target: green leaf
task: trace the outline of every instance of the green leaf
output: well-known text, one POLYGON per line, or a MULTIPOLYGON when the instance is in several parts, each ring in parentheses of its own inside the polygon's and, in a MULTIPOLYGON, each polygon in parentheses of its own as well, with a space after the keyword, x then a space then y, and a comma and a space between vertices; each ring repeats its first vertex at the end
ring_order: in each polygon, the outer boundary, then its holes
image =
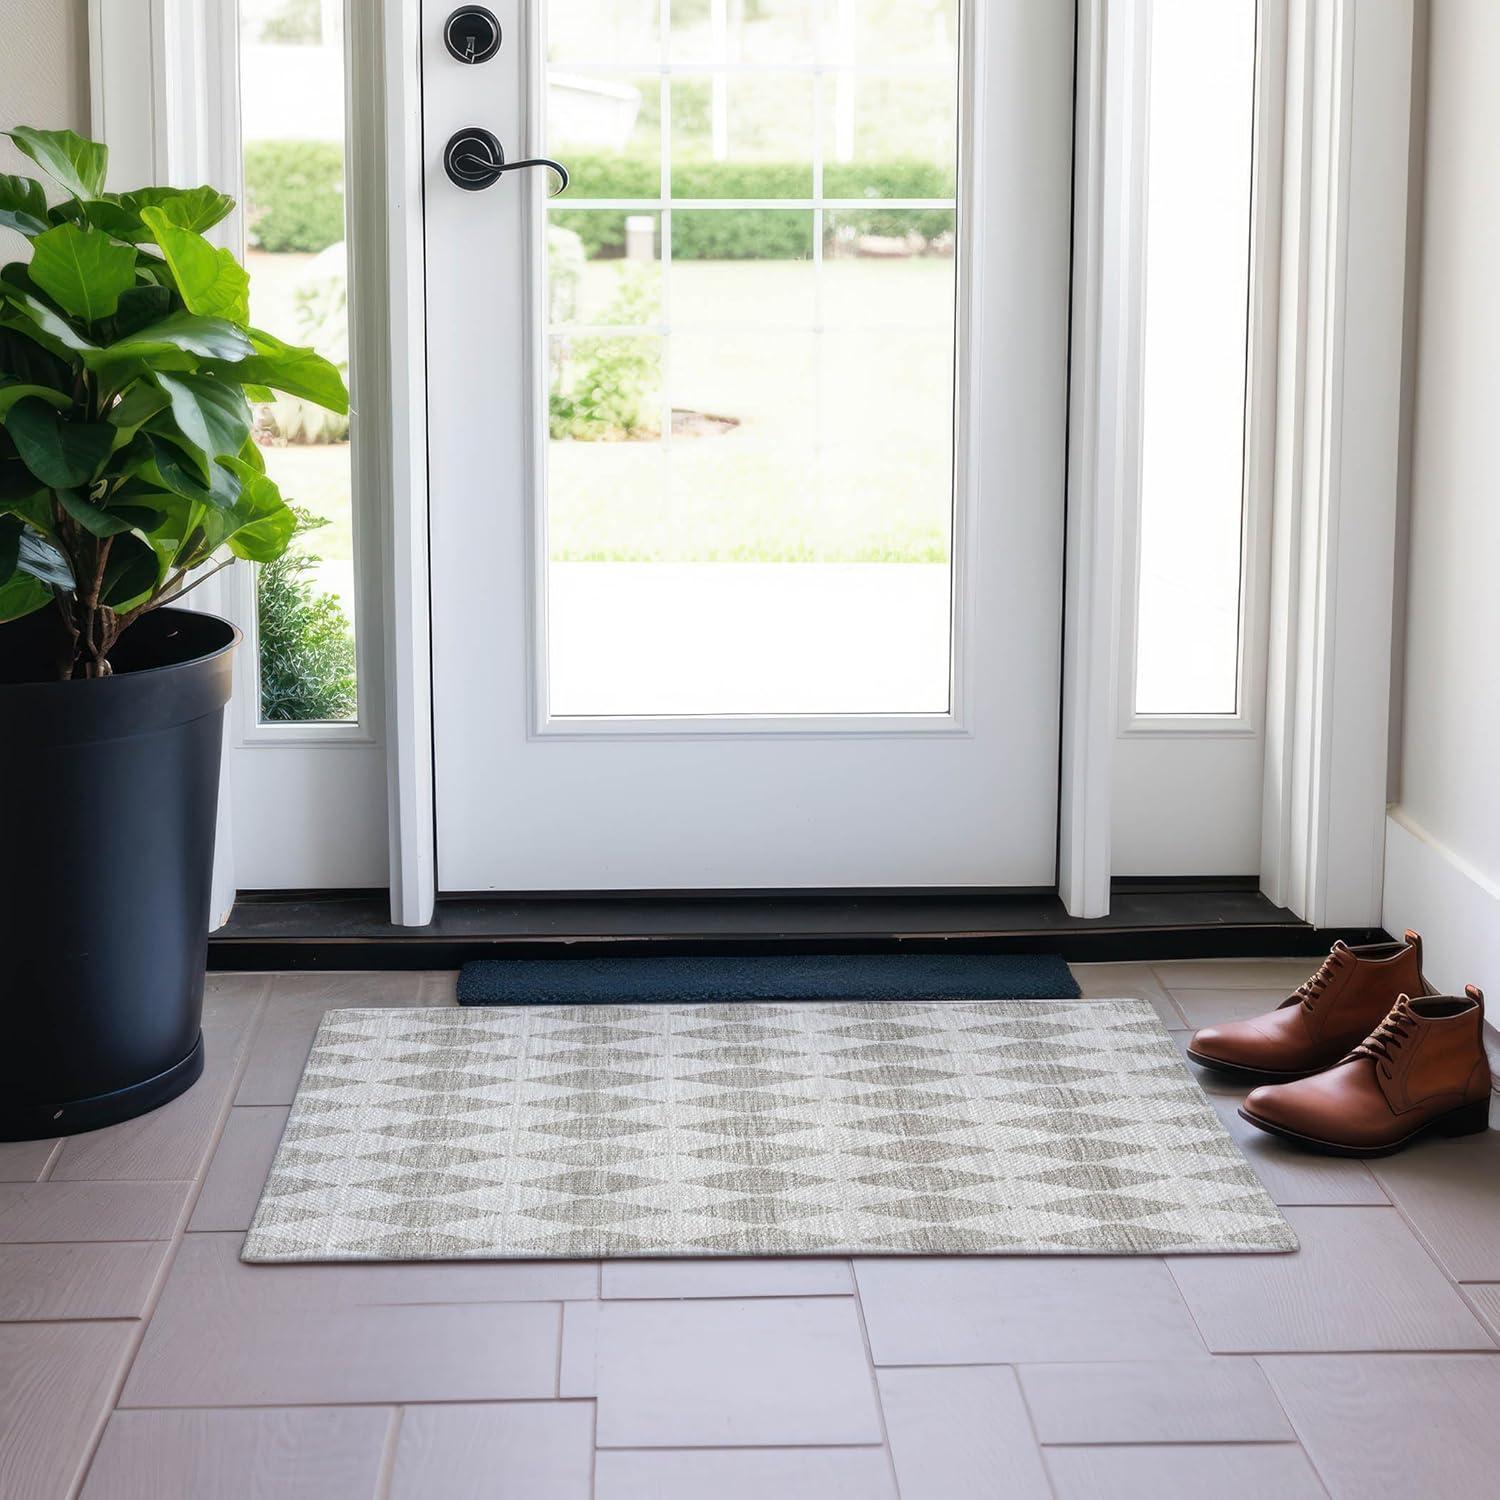
POLYGON ((164 509, 135 504, 119 504, 111 507, 108 513, 112 516, 124 520, 128 526, 146 532, 154 532, 166 523, 167 513, 164 509))
POLYGON ((343 378, 336 366, 309 348, 289 345, 259 329, 249 329, 249 335, 256 352, 254 356, 229 366, 216 367, 215 373, 244 383, 264 385, 314 403, 340 414, 348 413, 349 399, 343 378))
POLYGON ((19 570, 50 586, 72 589, 76 586, 71 568, 65 555, 48 540, 29 528, 21 533, 17 565, 19 570))
POLYGON ((74 330, 63 316, 32 295, 7 286, 4 299, 4 312, 0 314, 0 324, 36 341, 52 352, 66 358, 72 354, 98 347, 74 330))
POLYGON ((11 515, 0 515, 0 583, 7 582, 16 573, 19 554, 19 544, 23 528, 23 524, 19 518, 11 515))
POLYGON ((104 361, 126 358, 150 359, 162 352, 175 349, 206 359, 234 361, 254 353, 248 336, 232 323, 222 318, 204 317, 185 311, 179 311, 146 326, 101 351, 104 361))
POLYGON ((56 542, 52 495, 52 490, 32 490, 29 495, 17 497, 6 504, 5 509, 19 517, 39 533, 56 542))
POLYGON ((17 402, 6 419, 6 428, 27 468, 43 484, 53 488, 70 488, 88 483, 112 451, 115 429, 107 423, 68 422, 44 402, 33 397, 17 402))
POLYGON ((143 380, 131 386, 120 400, 106 413, 106 420, 118 431, 113 445, 116 450, 124 446, 147 421, 169 406, 169 398, 155 385, 143 380))
POLYGON ((223 317, 243 326, 248 320, 248 275, 227 249, 215 248, 195 232, 175 227, 163 208, 142 209, 141 216, 165 258, 188 310, 205 316, 223 317))
POLYGON ((183 437, 210 458, 237 455, 250 435, 253 421, 249 406, 238 388, 204 376, 158 374, 157 383, 170 398, 173 418, 183 437))
POLYGON ((252 436, 242 448, 239 455, 240 461, 254 469, 258 473, 265 474, 266 468, 264 454, 252 436))
POLYGON ((12 174, 0 174, 0 224, 29 236, 40 234, 48 228, 46 196, 42 186, 32 179, 12 174))
POLYGON ((162 565, 157 553, 150 545, 130 532, 123 532, 112 541, 106 563, 100 595, 101 602, 115 608, 130 605, 151 592, 162 579, 162 565))
POLYGON ((65 224, 37 236, 33 241, 30 274, 34 283, 68 313, 89 323, 114 315, 122 293, 134 286, 136 254, 132 248, 118 243, 101 230, 65 224))
POLYGON ((51 603, 52 596, 49 590, 35 578, 25 573, 17 572, 9 581, 0 585, 0 622, 16 619, 35 612, 51 603))
POLYGON ((295 530, 296 518, 273 481, 238 459, 226 458, 221 461, 242 483, 242 496, 230 512, 230 529, 225 539, 231 553, 240 558, 258 562, 271 562, 285 553, 295 530))
POLYGON ((115 196, 108 196, 83 200, 69 200, 53 207, 50 215, 54 223, 73 222, 90 225, 118 239, 133 243, 150 238, 135 212, 124 208, 115 196))
POLYGON ((113 343, 138 335, 141 330, 167 318, 172 311, 173 296, 167 289, 157 285, 143 285, 137 284, 122 293, 116 313, 99 332, 101 338, 113 343))
POLYGON ((20 400, 34 398, 45 402, 60 410, 65 410, 72 405, 72 398, 59 391, 42 385, 18 383, 0 383, 0 424, 4 423, 11 408, 20 400))
MULTIPOLYGON (((18 332, 4 325, 5 305, 0 298, 0 368, 11 377, 29 384, 42 385, 55 390, 71 389, 75 374, 72 357, 60 357, 29 334, 18 332)), ((15 317, 22 318, 24 314, 16 313, 15 317)))
POLYGON ((84 139, 71 131, 49 131, 27 126, 18 126, 6 132, 18 148, 72 195, 79 198, 96 198, 102 193, 109 152, 105 146, 84 139))
POLYGON ((161 489, 219 509, 228 509, 239 499, 240 483, 234 474, 217 464, 209 464, 209 478, 207 483, 188 471, 170 440, 154 434, 147 434, 152 455, 141 471, 145 477, 161 489))
POLYGON ((119 204, 140 221, 146 208, 158 209, 169 223, 178 228, 200 234, 223 220, 234 210, 235 200, 207 185, 192 188, 150 187, 120 195, 119 204))
POLYGON ((55 491, 58 501, 72 518, 87 531, 98 537, 112 536, 128 531, 135 523, 96 505, 75 491, 59 489, 55 491))

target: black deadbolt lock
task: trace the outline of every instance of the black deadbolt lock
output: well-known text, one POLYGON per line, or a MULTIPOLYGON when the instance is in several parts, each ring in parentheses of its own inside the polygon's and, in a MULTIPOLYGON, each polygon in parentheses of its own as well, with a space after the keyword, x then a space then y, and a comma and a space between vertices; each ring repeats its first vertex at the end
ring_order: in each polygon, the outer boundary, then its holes
POLYGON ((465 64, 475 64, 487 61, 499 51, 502 39, 501 28, 497 18, 491 11, 481 6, 464 6, 454 11, 447 20, 444 33, 447 48, 452 56, 465 64))

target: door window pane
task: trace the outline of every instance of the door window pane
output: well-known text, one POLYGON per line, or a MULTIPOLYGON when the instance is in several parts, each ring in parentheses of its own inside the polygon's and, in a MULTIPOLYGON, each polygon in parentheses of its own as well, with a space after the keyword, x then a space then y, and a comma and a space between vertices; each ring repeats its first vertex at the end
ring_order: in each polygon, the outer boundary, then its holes
MULTIPOLYGON (((348 375, 347 259, 345 242, 344 67, 342 0, 240 0, 242 122, 244 143, 246 264, 251 276, 251 323, 293 343, 311 345, 348 375)), ((260 717, 266 721, 345 721, 357 718, 354 521, 348 420, 287 395, 255 406, 255 436, 269 473, 299 516, 299 532, 285 557, 257 568, 260 717)))
MULTIPOLYGON (((551 374, 547 492, 549 701, 554 716, 944 713, 950 705, 956 272, 957 6, 950 0, 672 0, 650 84, 638 46, 627 79, 641 103, 602 173, 551 204, 548 243, 551 374), (640 211, 589 204, 637 198, 640 211)), ((563 20, 548 33, 548 148, 572 166, 559 126, 577 79, 620 81, 588 33, 563 20)), ((574 7, 551 0, 544 13, 558 19, 574 7)))
POLYGON ((1256 10, 1254 0, 1154 0, 1151 31, 1140 522, 1135 711, 1140 714, 1227 715, 1237 710, 1243 515, 1243 465, 1256 10))

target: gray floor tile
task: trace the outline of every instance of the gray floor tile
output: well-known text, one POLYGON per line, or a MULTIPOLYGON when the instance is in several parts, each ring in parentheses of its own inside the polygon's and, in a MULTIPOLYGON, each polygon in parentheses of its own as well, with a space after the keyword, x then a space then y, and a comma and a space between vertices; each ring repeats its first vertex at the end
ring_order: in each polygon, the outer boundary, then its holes
POLYGON ((1322 957, 1305 958, 1181 960, 1156 962, 1152 966, 1157 977, 1170 993, 1180 989, 1225 989, 1280 990, 1282 999, 1319 969, 1322 957))
POLYGON ((409 1407, 403 1412, 389 1500, 591 1500, 593 1457, 593 1410, 588 1403, 545 1402, 541 1403, 409 1407))
POLYGON ((1191 1357, 1205 1350, 1186 1306, 1164 1264, 1151 1258, 1022 1257, 992 1258, 858 1259, 855 1272, 876 1364, 966 1364, 1191 1357))
POLYGON ((259 1031, 234 1102, 241 1105, 291 1105, 315 1034, 326 1010, 349 1007, 412 1006, 423 1004, 421 972, 396 971, 392 972, 299 973, 275 975, 263 1025, 259 1031))
POLYGON ((603 1304, 597 1301, 572 1301, 564 1304, 558 1395, 565 1398, 593 1398, 597 1392, 597 1363, 599 1322, 603 1304))
POLYGON ((290 1110, 285 1106, 236 1106, 231 1109, 189 1223, 190 1231, 244 1230, 249 1228, 290 1110))
POLYGON ((68 1495, 83 1469, 95 1433, 104 1423, 113 1387, 138 1330, 129 1323, 54 1323, 0 1325, 0 1494, 11 1500, 53 1500, 68 1495))
POLYGON ((756 1300, 614 1301, 605 1303, 600 1315, 597 1359, 598 1441, 602 1447, 700 1447, 861 1444, 883 1440, 875 1392, 855 1303, 845 1298, 789 1299, 756 1300))
POLYGON ((935 1368, 880 1370, 879 1387, 889 1442, 902 1500, 987 1500, 1003 1494, 1009 1500, 1045 1499, 1051 1492, 1014 1370, 1006 1368, 935 1368))
POLYGON ((601 1451, 597 1457, 595 1500, 898 1500, 886 1451, 878 1448, 800 1448, 779 1450, 601 1451))
POLYGON ((1474 1497, 1495 1493, 1500 1463, 1500 1358, 1386 1355, 1318 1358, 1279 1357, 1260 1361, 1334 1500, 1409 1500, 1413 1497, 1474 1497))
POLYGON ((534 1294, 556 1295, 572 1283, 593 1286, 594 1268, 567 1264, 443 1263, 353 1266, 245 1266, 238 1261, 239 1234, 189 1234, 182 1243, 126 1386, 122 1406, 318 1405, 351 1402, 453 1401, 551 1397, 555 1392, 561 1310, 555 1303, 509 1300, 534 1294))
POLYGON ((1235 1094, 1210 1094, 1210 1100, 1232 1138, 1278 1205, 1386 1205, 1387 1197, 1364 1161, 1333 1157, 1302 1150, 1255 1127, 1238 1114, 1244 1089, 1235 1094))
POLYGON ((853 1295, 854 1287, 849 1261, 836 1259, 748 1258, 740 1259, 623 1260, 604 1263, 601 1292, 605 1298, 659 1298, 853 1295))
POLYGON ((249 1265, 238 1259, 244 1236, 238 1232, 193 1234, 179 1253, 168 1284, 168 1294, 187 1293, 216 1283, 220 1297, 252 1309, 287 1310, 425 1303, 556 1302, 597 1297, 600 1267, 592 1261, 514 1261, 490 1260, 249 1265))
POLYGON ((1445 1140, 1431 1139, 1420 1141, 1398 1155, 1372 1162, 1374 1175, 1405 1214, 1436 1258, 1456 1280, 1500 1280, 1500 1128, 1500 1105, 1491 1104, 1492 1129, 1482 1134, 1445 1140))
POLYGON ((1304 1452, 1295 1444, 1251 1444, 1239 1446, 1227 1445, 1048 1448, 1045 1457, 1057 1500, 1175 1500, 1211 1496, 1216 1500, 1324 1500, 1325 1492, 1304 1452))
POLYGON ((456 990, 458 975, 457 969, 444 971, 425 971, 422 977, 421 996, 423 1004, 432 1006, 457 1005, 456 990))
POLYGON ((168 1239, 175 1233, 193 1186, 192 1182, 51 1182, 0 1185, 0 1242, 88 1241, 168 1239))
POLYGON ((1173 1257, 1167 1262, 1210 1348, 1222 1352, 1332 1351, 1493 1348, 1493 1342, 1392 1207, 1289 1208, 1285 1214, 1301 1242, 1298 1252, 1280 1255, 1216 1255, 1173 1257))
POLYGON ((385 1407, 233 1410, 116 1411, 110 1419, 83 1491, 82 1500, 284 1500, 375 1500, 382 1455, 395 1412, 385 1407))
POLYGON ((1500 1284, 1468 1283, 1461 1288, 1466 1299, 1475 1309, 1495 1339, 1500 1344, 1500 1284))
POLYGON ((212 1146, 234 1082, 260 1013, 262 987, 230 986, 206 998, 203 1028, 206 1056, 204 1074, 187 1091, 160 1108, 132 1120, 65 1139, 50 1180, 195 1180, 212 1146))
POLYGON ((1192 1030, 1256 1017, 1276 1008, 1287 998, 1288 991, 1280 988, 1256 989, 1220 989, 1174 988, 1170 993, 1187 1026, 1192 1030))
POLYGON ((1166 1027, 1181 1027, 1185 1022, 1165 988, 1148 964, 1102 963, 1098 964, 1074 964, 1070 967, 1085 998, 1138 998, 1151 1000, 1166 1027))
POLYGON ((1036 1365, 1024 1366, 1017 1372, 1040 1442, 1054 1444, 1091 1444, 1294 1441, 1294 1434, 1270 1387, 1254 1359, 1220 1357, 1195 1360, 1036 1365))
POLYGON ((31 1182, 38 1180, 60 1142, 55 1139, 34 1141, 0 1142, 0 1182, 31 1182))
POLYGON ((141 1316, 170 1246, 164 1241, 122 1243, 65 1243, 0 1245, 0 1322, 134 1318, 141 1316))

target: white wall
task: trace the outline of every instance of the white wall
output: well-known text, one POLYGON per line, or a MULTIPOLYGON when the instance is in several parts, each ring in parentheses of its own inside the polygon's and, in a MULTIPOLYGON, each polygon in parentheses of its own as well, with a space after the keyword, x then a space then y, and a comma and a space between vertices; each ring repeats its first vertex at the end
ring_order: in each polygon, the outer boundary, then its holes
MULTIPOLYGON (((87 0, 0 0, 0 123, 2 129, 23 123, 43 128, 69 128, 86 135, 89 128, 89 101, 87 0)), ((7 139, 0 139, 0 172, 38 175, 35 169, 7 139)), ((18 238, 12 231, 0 229, 0 263, 18 257, 18 238)))
POLYGON ((1428 940, 1430 979, 1446 991, 1469 981, 1491 989, 1500 1015, 1500 279, 1495 268, 1500 228, 1500 5, 1493 0, 1432 0, 1428 44, 1425 197, 1417 294, 1404 671, 1401 685, 1400 770, 1387 840, 1384 921, 1389 930, 1418 926, 1428 940))

